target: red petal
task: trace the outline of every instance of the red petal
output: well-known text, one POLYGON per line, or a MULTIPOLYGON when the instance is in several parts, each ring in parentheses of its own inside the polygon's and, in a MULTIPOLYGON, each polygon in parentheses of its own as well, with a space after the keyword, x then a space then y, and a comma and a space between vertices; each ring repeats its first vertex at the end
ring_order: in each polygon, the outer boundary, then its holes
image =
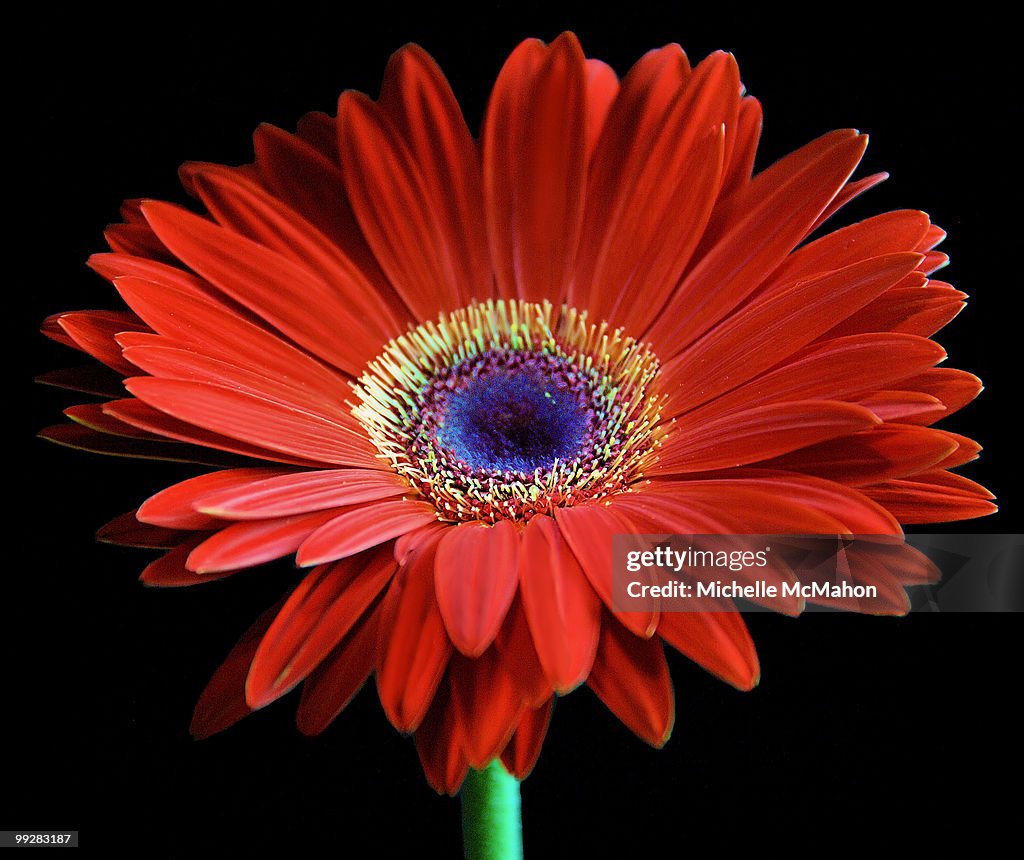
POLYGON ((766 290, 772 289, 882 255, 917 250, 917 245, 926 234, 930 223, 926 213, 912 210, 898 210, 875 216, 836 231, 810 243, 791 254, 771 277, 766 290))
POLYGON ((815 344, 777 369, 753 380, 716 399, 688 415, 686 423, 695 427, 725 415, 748 408, 752 403, 763 404, 779 401, 821 399, 839 400, 859 392, 876 389, 907 374, 925 370, 943 359, 946 352, 937 344, 923 338, 898 334, 862 334, 815 344))
POLYGON ((126 388, 145 403, 175 418, 240 441, 323 463, 358 466, 377 465, 372 444, 350 422, 325 418, 310 412, 218 385, 148 377, 138 377, 126 380, 126 388))
POLYGON ((723 198, 732 194, 750 181, 762 127, 762 109, 757 99, 748 96, 741 100, 737 118, 734 147, 724 175, 720 194, 723 198))
POLYGON ((507 614, 505 621, 495 641, 495 646, 520 689, 523 699, 532 706, 537 706, 551 697, 552 689, 539 660, 523 607, 521 598, 516 596, 507 614))
POLYGON ((685 277, 663 313, 650 329, 648 336, 660 354, 667 358, 676 355, 724 318, 752 293, 785 258, 805 234, 810 225, 840 188, 861 158, 867 141, 862 137, 854 137, 840 142, 755 205, 735 226, 719 240, 685 277))
POLYGON ((351 168, 344 171, 345 187, 362 231, 385 273, 406 304, 420 320, 431 318, 440 310, 453 310, 461 304, 454 285, 455 272, 445 264, 455 262, 451 255, 446 259, 441 231, 431 207, 424 202, 432 199, 412 154, 404 144, 398 131, 379 106, 362 93, 347 91, 341 95, 338 106, 339 145, 342 161, 351 168))
POLYGON ((229 519, 256 519, 287 516, 331 508, 365 503, 403 494, 409 491, 408 485, 396 475, 390 472, 355 469, 345 469, 282 474, 258 477, 250 482, 231 486, 204 496, 197 502, 197 509, 214 516, 229 519))
POLYGON ((954 413, 975 399, 983 388, 981 380, 966 371, 950 368, 933 368, 915 376, 902 380, 897 387, 921 392, 937 398, 947 408, 944 413, 931 415, 927 418, 915 419, 912 423, 929 423, 954 413))
MULTIPOLYGON (((129 398, 103 403, 103 411, 120 421, 143 430, 158 434, 166 439, 189 444, 185 445, 164 446, 170 451, 183 451, 177 459, 214 465, 239 465, 243 458, 253 458, 291 464, 297 466, 323 466, 321 461, 293 457, 243 442, 193 426, 164 413, 134 398, 129 398), (241 456, 218 455, 216 451, 203 451, 202 448, 210 448, 241 456)), ((149 445, 157 443, 144 442, 135 444, 149 445)))
POLYGON ((491 296, 492 275, 484 219, 480 217, 483 207, 482 177, 478 151, 455 98, 439 67, 418 45, 407 45, 393 55, 386 70, 379 103, 403 136, 428 196, 415 202, 433 211, 439 236, 437 248, 444 256, 444 268, 451 274, 453 290, 460 304, 491 296))
POLYGON ((503 521, 491 526, 473 523, 463 524, 447 530, 438 547, 435 562, 435 583, 438 605, 451 639, 456 648, 468 657, 479 657, 494 640, 516 593, 518 582, 519 548, 520 534, 510 521, 503 521))
POLYGON ((644 473, 653 476, 703 471, 739 466, 765 459, 871 427, 880 422, 868 409, 843 402, 822 400, 801 400, 751 408, 745 411, 736 412, 714 421, 686 422, 667 438, 655 464, 644 473))
POLYGON ((885 172, 880 172, 846 184, 826 208, 808 231, 808 235, 815 232, 819 227, 841 208, 867 191, 889 178, 889 174, 885 172))
POLYGON ((613 69, 604 62, 593 59, 586 59, 586 141, 585 148, 588 155, 592 155, 602 131, 611 107, 619 91, 618 77, 613 69))
POLYGON ((523 534, 520 558, 520 592, 527 619, 539 659, 550 682, 558 693, 567 693, 584 681, 594 660, 600 627, 600 602, 568 546, 562 538, 557 526, 550 517, 539 515, 530 520, 523 534))
MULTIPOLYGON (((613 611, 612 552, 612 536, 617 533, 629 533, 629 525, 617 519, 610 509, 596 505, 583 505, 556 509, 555 518, 561 532, 570 547, 593 588, 609 611, 613 611)), ((657 624, 657 611, 644 612, 615 612, 615 619, 636 635, 646 638, 652 636, 657 624)))
MULTIPOLYGON (((633 184, 648 163, 650 151, 656 141, 665 139, 663 131, 667 115, 678 103, 690 70, 686 57, 677 44, 646 53, 624 78, 614 103, 610 106, 601 136, 592 155, 576 271, 569 288, 569 304, 581 308, 593 308, 598 295, 599 279, 594 275, 604 254, 602 245, 615 246, 621 253, 622 243, 616 244, 617 231, 609 226, 619 220, 619 213, 626 211, 625 199, 636 194, 633 184)), ((524 43, 519 50, 524 51, 523 68, 532 60, 527 49, 532 43, 524 43)), ((638 249, 630 244, 628 258, 632 259, 638 249)), ((616 266, 615 256, 609 253, 608 260, 616 266)))
MULTIPOLYGON (((254 324, 232 309, 209 298, 155 282, 132 277, 122 277, 115 280, 115 285, 124 300, 158 333, 181 342, 198 354, 262 374, 271 379, 293 381, 294 386, 318 393, 325 399, 334 398, 347 385, 347 378, 325 366, 277 336, 254 324)), ((176 343, 146 339, 146 344, 162 343, 171 348, 176 343)), ((126 341, 125 346, 137 345, 138 338, 130 344, 126 341)))
POLYGON ((113 337, 118 333, 125 331, 147 331, 146 325, 133 314, 128 312, 102 311, 82 311, 63 314, 56 317, 56 322, 67 334, 77 348, 92 356, 121 374, 131 374, 135 372, 133 365, 122 358, 120 348, 113 337))
POLYGON ((317 356, 350 373, 359 374, 364 364, 379 351, 380 341, 369 335, 340 293, 305 268, 258 244, 176 206, 148 201, 143 210, 152 227, 174 253, 205 279, 317 356), (338 330, 347 332, 344 338, 338 337, 338 330))
POLYGON ((500 296, 538 300, 546 298, 558 304, 565 295, 578 238, 583 209, 586 157, 586 66, 580 45, 572 33, 563 33, 547 48, 533 39, 520 44, 507 60, 492 90, 482 135, 484 194, 491 254, 500 296))
POLYGON ((632 331, 644 331, 677 284, 709 218, 717 194, 727 147, 725 125, 730 127, 738 109, 740 81, 733 56, 718 52, 701 63, 654 129, 643 139, 633 124, 621 125, 618 115, 609 122, 609 131, 600 142, 588 188, 588 207, 573 294, 589 297, 586 305, 597 319, 613 319, 632 331), (629 303, 624 297, 632 294, 640 284, 649 300, 629 303), (606 188, 614 188, 614 197, 605 205, 606 188), (629 135, 628 147, 615 133, 629 135))
POLYGON ((885 422, 902 422, 928 424, 942 417, 946 411, 945 406, 936 398, 920 392, 878 390, 856 398, 857 403, 867 408, 885 422))
POLYGON ((397 500, 365 505, 341 514, 323 525, 304 542, 297 555, 297 563, 302 567, 346 557, 402 535, 438 519, 437 512, 431 503, 407 500, 397 500))
POLYGON ((326 522, 337 516, 337 509, 275 519, 235 523, 217 532, 193 551, 186 564, 189 568, 201 574, 255 566, 290 554, 296 551, 305 539, 326 522))
POLYGON ((759 682, 760 669, 755 647, 741 615, 730 600, 695 599, 707 602, 707 611, 679 612, 663 612, 659 620, 658 635, 674 648, 705 669, 738 689, 750 690, 759 682))
POLYGON ((812 341, 835 323, 866 304, 911 271, 919 258, 916 254, 906 253, 880 257, 798 284, 763 301, 755 301, 665 365, 662 372, 667 381, 677 385, 670 395, 670 412, 676 414, 712 399, 771 367, 812 341))

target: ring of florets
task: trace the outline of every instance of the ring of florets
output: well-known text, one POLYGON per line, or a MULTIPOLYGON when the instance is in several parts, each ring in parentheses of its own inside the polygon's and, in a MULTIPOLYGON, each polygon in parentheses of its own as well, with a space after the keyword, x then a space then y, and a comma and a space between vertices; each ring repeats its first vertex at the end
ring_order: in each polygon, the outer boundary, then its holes
POLYGON ((659 364, 651 349, 605 324, 589 324, 586 314, 564 306, 558 314, 550 303, 492 300, 469 305, 418 327, 388 343, 355 384, 353 410, 383 458, 449 521, 529 520, 533 515, 625 490, 640 477, 660 443, 658 419, 663 399, 652 392, 659 364))

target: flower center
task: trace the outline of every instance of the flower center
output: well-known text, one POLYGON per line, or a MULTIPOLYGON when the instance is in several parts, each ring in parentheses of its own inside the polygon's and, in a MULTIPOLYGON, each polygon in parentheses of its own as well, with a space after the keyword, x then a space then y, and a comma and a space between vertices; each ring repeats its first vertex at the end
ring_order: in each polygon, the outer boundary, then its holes
POLYGON ((433 433, 437 445, 474 471, 529 473, 550 467, 555 461, 573 459, 593 434, 595 418, 590 388, 586 380, 569 364, 542 353, 491 351, 438 373, 424 392, 420 413, 425 433, 433 433))
POLYGON ((657 360, 650 350, 606 325, 588 325, 585 315, 564 307, 558 317, 549 303, 492 301, 468 306, 415 329, 388 344, 354 387, 358 401, 353 410, 385 459, 450 521, 527 520, 536 514, 622 490, 638 478, 658 444, 657 420, 661 399, 650 396, 649 386, 657 373, 657 360))

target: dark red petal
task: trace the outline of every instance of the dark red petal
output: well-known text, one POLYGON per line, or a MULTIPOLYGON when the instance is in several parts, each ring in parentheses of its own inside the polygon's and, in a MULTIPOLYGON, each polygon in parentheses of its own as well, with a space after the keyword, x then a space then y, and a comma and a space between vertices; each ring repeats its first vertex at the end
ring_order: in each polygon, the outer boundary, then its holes
POLYGON ((447 684, 442 684, 429 710, 415 734, 415 742, 418 754, 428 782, 439 793, 453 796, 457 794, 468 772, 468 760, 463 750, 462 725, 456 718, 453 705, 450 700, 447 684))
POLYGON ((227 465, 230 458, 218 456, 217 452, 207 451, 200 448, 178 444, 174 442, 153 442, 109 435, 75 424, 49 426, 38 433, 39 437, 63 446, 96 453, 133 458, 191 463, 218 466, 227 465))
POLYGON ((122 421, 104 411, 104 404, 96 403, 90 403, 70 407, 64 410, 64 414, 69 418, 79 424, 101 433, 137 439, 153 441, 167 441, 161 435, 140 429, 122 421))
POLYGON ((297 727, 305 735, 316 735, 323 731, 347 706, 369 677, 378 662, 378 629, 379 607, 368 611, 367 615, 358 621, 320 665, 314 669, 304 683, 297 715, 297 727))
POLYGON ((540 707, 526 710, 516 730, 501 756, 502 762, 511 775, 523 781, 532 771, 538 759, 553 711, 554 699, 548 697, 540 707))
POLYGON ((343 173, 338 166, 301 139, 264 123, 254 134, 253 139, 259 177, 272 194, 300 214, 329 238, 363 271, 370 282, 376 285, 396 316, 411 321, 408 309, 388 282, 359 228, 346 193, 343 173))
POLYGON ((134 314, 128 312, 106 311, 82 311, 63 314, 56 317, 56 321, 77 348, 90 355, 121 374, 131 374, 136 372, 132 364, 123 359, 120 348, 113 337, 118 333, 125 331, 147 331, 146 325, 134 314))
POLYGON ((119 397, 124 395, 122 377, 109 369, 98 365, 89 365, 83 367, 61 368, 38 375, 34 380, 38 383, 101 397, 119 397))
POLYGON ((206 538, 205 533, 187 540, 170 552, 150 564, 143 570, 140 579, 144 585, 162 587, 179 587, 209 583, 233 575, 237 570, 227 570, 209 574, 198 574, 186 567, 187 558, 195 547, 206 538))
POLYGON ((656 747, 661 747, 669 738, 674 721, 674 695, 662 644, 658 639, 642 639, 634 636, 623 627, 609 618, 602 625, 601 640, 587 684, 616 717, 643 740, 656 747))
POLYGON ((455 716, 459 723, 465 753, 471 767, 481 769, 498 756, 508 743, 519 722, 525 706, 519 689, 494 648, 489 648, 474 660, 459 654, 453 656, 449 672, 449 680, 455 716))
POLYGON ((448 664, 452 649, 436 600, 434 581, 434 558, 441 533, 435 532, 430 541, 423 544, 410 555, 400 577, 394 581, 385 599, 381 627, 381 660, 376 677, 379 698, 389 720, 400 732, 414 732, 424 718, 448 664))
POLYGON ((172 549, 182 542, 183 536, 180 530, 162 528, 142 523, 138 520, 134 510, 113 519, 98 530, 96 536, 97 541, 116 545, 158 549, 172 549))
POLYGON ((524 700, 535 707, 552 696, 552 687, 545 674, 537 653, 522 604, 521 598, 517 595, 511 606, 495 641, 495 646, 502 658, 503 662, 518 685, 524 700))
POLYGON ((254 655, 262 637, 274 618, 281 605, 277 604, 262 614, 257 620, 241 637, 208 683, 197 702, 190 726, 190 732, 197 739, 203 739, 229 727, 250 713, 251 709, 245 698, 245 681, 254 655))
POLYGON ((182 168, 188 170, 197 193, 218 223, 287 257, 297 264, 308 268, 322 280, 343 292, 345 299, 360 316, 362 326, 383 342, 400 333, 401 324, 362 269, 306 219, 264 189, 256 182, 239 175, 237 170, 209 164, 189 164, 182 168))
POLYGON ((539 659, 552 686, 560 693, 567 693, 584 681, 594 660, 600 627, 600 601, 551 517, 539 515, 530 519, 523 534, 520 556, 520 592, 526 616, 539 659))
POLYGON ((915 426, 886 424, 866 431, 816 445, 778 457, 764 463, 767 468, 776 468, 815 475, 854 486, 859 486, 902 477, 928 469, 946 458, 957 449, 958 443, 943 432, 915 426))
POLYGON ((995 498, 982 486, 960 475, 943 471, 930 471, 905 479, 887 481, 864 488, 865 494, 891 512, 900 522, 910 524, 942 522, 975 518, 996 512, 997 508, 989 499, 995 498))
POLYGON ((318 568, 307 575, 287 600, 262 639, 253 659, 246 683, 246 701, 253 707, 261 707, 285 694, 314 670, 332 651, 374 601, 390 580, 397 568, 389 546, 358 557, 318 568))

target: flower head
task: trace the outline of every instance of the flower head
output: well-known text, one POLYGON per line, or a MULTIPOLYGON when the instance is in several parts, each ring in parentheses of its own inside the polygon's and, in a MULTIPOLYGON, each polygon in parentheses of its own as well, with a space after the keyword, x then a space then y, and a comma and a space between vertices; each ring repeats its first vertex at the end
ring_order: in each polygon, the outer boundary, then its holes
MULTIPOLYGON (((109 371, 53 375, 52 381, 111 398, 66 410, 75 423, 46 431, 54 441, 110 453, 198 462, 215 468, 162 491, 102 531, 107 539, 169 550, 141 575, 149 585, 194 586, 294 554, 301 575, 290 594, 247 631, 203 694, 192 724, 196 736, 210 735, 303 684, 297 723, 308 734, 325 728, 371 675, 390 722, 415 738, 427 776, 438 790, 456 791, 466 773, 498 757, 519 777, 536 762, 555 697, 586 683, 621 721, 652 745, 665 743, 673 722, 673 694, 663 651, 665 642, 740 689, 756 684, 759 669, 751 640, 737 613, 611 612, 611 533, 900 533, 902 524, 969 518, 995 510, 985 489, 950 470, 976 457, 978 444, 931 425, 975 398, 981 383, 967 372, 937 368, 945 353, 930 337, 962 309, 964 294, 929 276, 947 261, 935 248, 945 235, 921 211, 892 211, 817 237, 826 219, 885 175, 850 181, 867 141, 853 129, 828 133, 754 175, 762 108, 743 90, 733 56, 717 52, 693 67, 675 44, 647 53, 621 80, 566 33, 549 45, 527 40, 510 55, 495 84, 479 140, 474 139, 441 72, 420 48, 408 45, 392 57, 378 101, 346 91, 334 117, 309 113, 294 134, 263 126, 256 133, 253 165, 186 164, 181 175, 200 212, 157 201, 130 201, 90 265, 112 283, 130 310, 57 314, 45 322, 45 333, 100 360, 109 371)), ((905 612, 904 586, 927 570, 872 570, 880 597, 856 609, 905 612)), ((779 598, 771 607, 797 613, 802 605, 779 598)))

